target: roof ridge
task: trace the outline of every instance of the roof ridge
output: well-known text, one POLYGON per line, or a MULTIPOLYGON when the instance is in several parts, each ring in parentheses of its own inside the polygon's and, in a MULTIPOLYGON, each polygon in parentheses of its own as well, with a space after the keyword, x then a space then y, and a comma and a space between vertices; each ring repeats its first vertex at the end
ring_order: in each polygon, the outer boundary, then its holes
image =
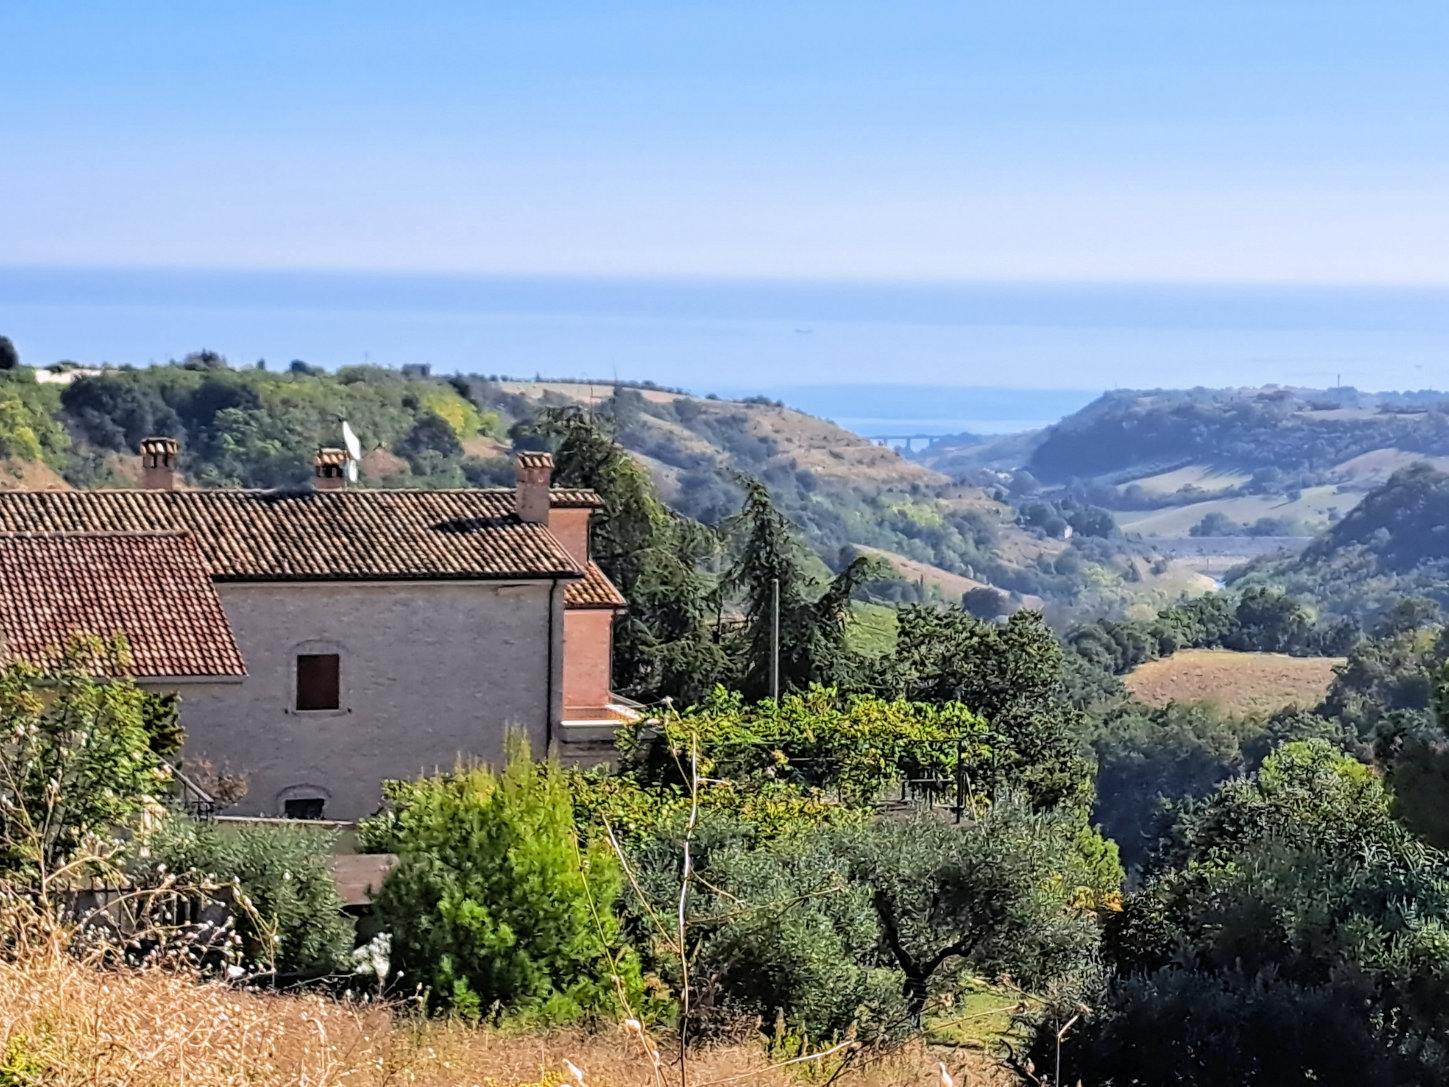
POLYGON ((158 528, 154 529, 54 529, 16 530, 0 529, 0 539, 61 538, 167 538, 186 537, 190 539, 193 535, 189 530, 182 528, 158 528))
MULTIPOLYGON (((0 531, 20 534, 177 532, 189 535, 200 548, 212 578, 219 580, 410 580, 580 578, 585 573, 549 527, 521 520, 512 491, 467 488, 444 490, 406 489, 332 492, 222 489, 190 492, 124 489, 59 492, 0 492, 0 531)), ((565 490, 557 508, 594 504, 594 496, 565 490)))
MULTIPOLYGON (((478 494, 505 495, 516 495, 516 488, 511 486, 434 488, 412 487, 351 487, 338 490, 318 490, 307 484, 291 487, 258 488, 236 487, 204 487, 165 491, 138 487, 76 488, 65 490, 16 490, 5 492, 11 494, 64 494, 72 496, 132 494, 160 494, 189 497, 209 495, 250 495, 263 494, 298 495, 321 494, 330 496, 339 494, 348 495, 405 494, 428 495, 474 495, 478 494)), ((550 485, 550 492, 597 492, 595 488, 581 485, 550 485)))

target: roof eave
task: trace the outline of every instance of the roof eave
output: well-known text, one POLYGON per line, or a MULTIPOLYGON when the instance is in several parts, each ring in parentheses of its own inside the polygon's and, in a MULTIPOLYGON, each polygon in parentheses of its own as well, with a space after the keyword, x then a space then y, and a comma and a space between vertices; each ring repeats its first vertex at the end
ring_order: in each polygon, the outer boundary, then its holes
POLYGON ((576 581, 584 578, 584 572, 577 570, 554 570, 543 572, 513 573, 448 572, 426 572, 403 574, 373 574, 352 572, 281 574, 277 573, 249 574, 212 573, 212 583, 241 584, 296 583, 364 583, 401 584, 435 582, 457 583, 537 581, 576 581))

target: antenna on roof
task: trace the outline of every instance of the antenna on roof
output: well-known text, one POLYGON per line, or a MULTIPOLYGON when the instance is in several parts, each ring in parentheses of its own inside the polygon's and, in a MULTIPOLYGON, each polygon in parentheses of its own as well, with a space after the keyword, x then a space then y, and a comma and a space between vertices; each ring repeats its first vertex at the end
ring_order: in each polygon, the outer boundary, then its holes
POLYGON ((356 482, 358 478, 358 464, 361 458, 361 448, 359 439, 346 420, 342 420, 342 427, 343 442, 348 456, 345 472, 348 482, 356 482))

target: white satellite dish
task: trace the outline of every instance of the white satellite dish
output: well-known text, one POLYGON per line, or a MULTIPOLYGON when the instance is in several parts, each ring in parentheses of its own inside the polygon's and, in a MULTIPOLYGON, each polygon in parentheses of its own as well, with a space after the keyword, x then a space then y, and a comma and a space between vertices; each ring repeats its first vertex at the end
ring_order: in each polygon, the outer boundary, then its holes
POLYGON ((358 478, 358 465, 362 454, 359 439, 346 420, 342 420, 342 435, 348 457, 345 468, 347 482, 355 483, 358 478))

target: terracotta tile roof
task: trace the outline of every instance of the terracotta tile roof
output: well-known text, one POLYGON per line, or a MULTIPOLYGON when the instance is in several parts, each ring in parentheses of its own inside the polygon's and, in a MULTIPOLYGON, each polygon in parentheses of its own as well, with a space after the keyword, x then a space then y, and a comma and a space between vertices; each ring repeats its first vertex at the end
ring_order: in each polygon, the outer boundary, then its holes
POLYGON ((108 532, 76 534, 0 534, 0 654, 40 666, 74 634, 125 635, 132 656, 125 673, 138 677, 240 677, 246 668, 196 542, 182 532, 108 532))
POLYGON ((565 590, 565 606, 572 608, 606 608, 619 610, 627 608, 627 601, 602 570, 595 562, 589 561, 582 579, 570 583, 565 590))
POLYGON ((527 469, 546 469, 551 471, 555 465, 552 455, 547 452, 523 451, 516 454, 515 461, 518 468, 527 469))
POLYGON ((550 506, 557 508, 592 508, 599 509, 603 508, 603 502, 594 490, 583 488, 552 488, 550 493, 551 499, 550 506))
POLYGON ((67 532, 185 530, 195 538, 212 578, 219 581, 576 578, 583 572, 547 528, 517 519, 512 489, 445 491, 344 489, 330 492, 221 490, 194 491, 118 490, 56 492, 0 492, 0 532, 67 532))

